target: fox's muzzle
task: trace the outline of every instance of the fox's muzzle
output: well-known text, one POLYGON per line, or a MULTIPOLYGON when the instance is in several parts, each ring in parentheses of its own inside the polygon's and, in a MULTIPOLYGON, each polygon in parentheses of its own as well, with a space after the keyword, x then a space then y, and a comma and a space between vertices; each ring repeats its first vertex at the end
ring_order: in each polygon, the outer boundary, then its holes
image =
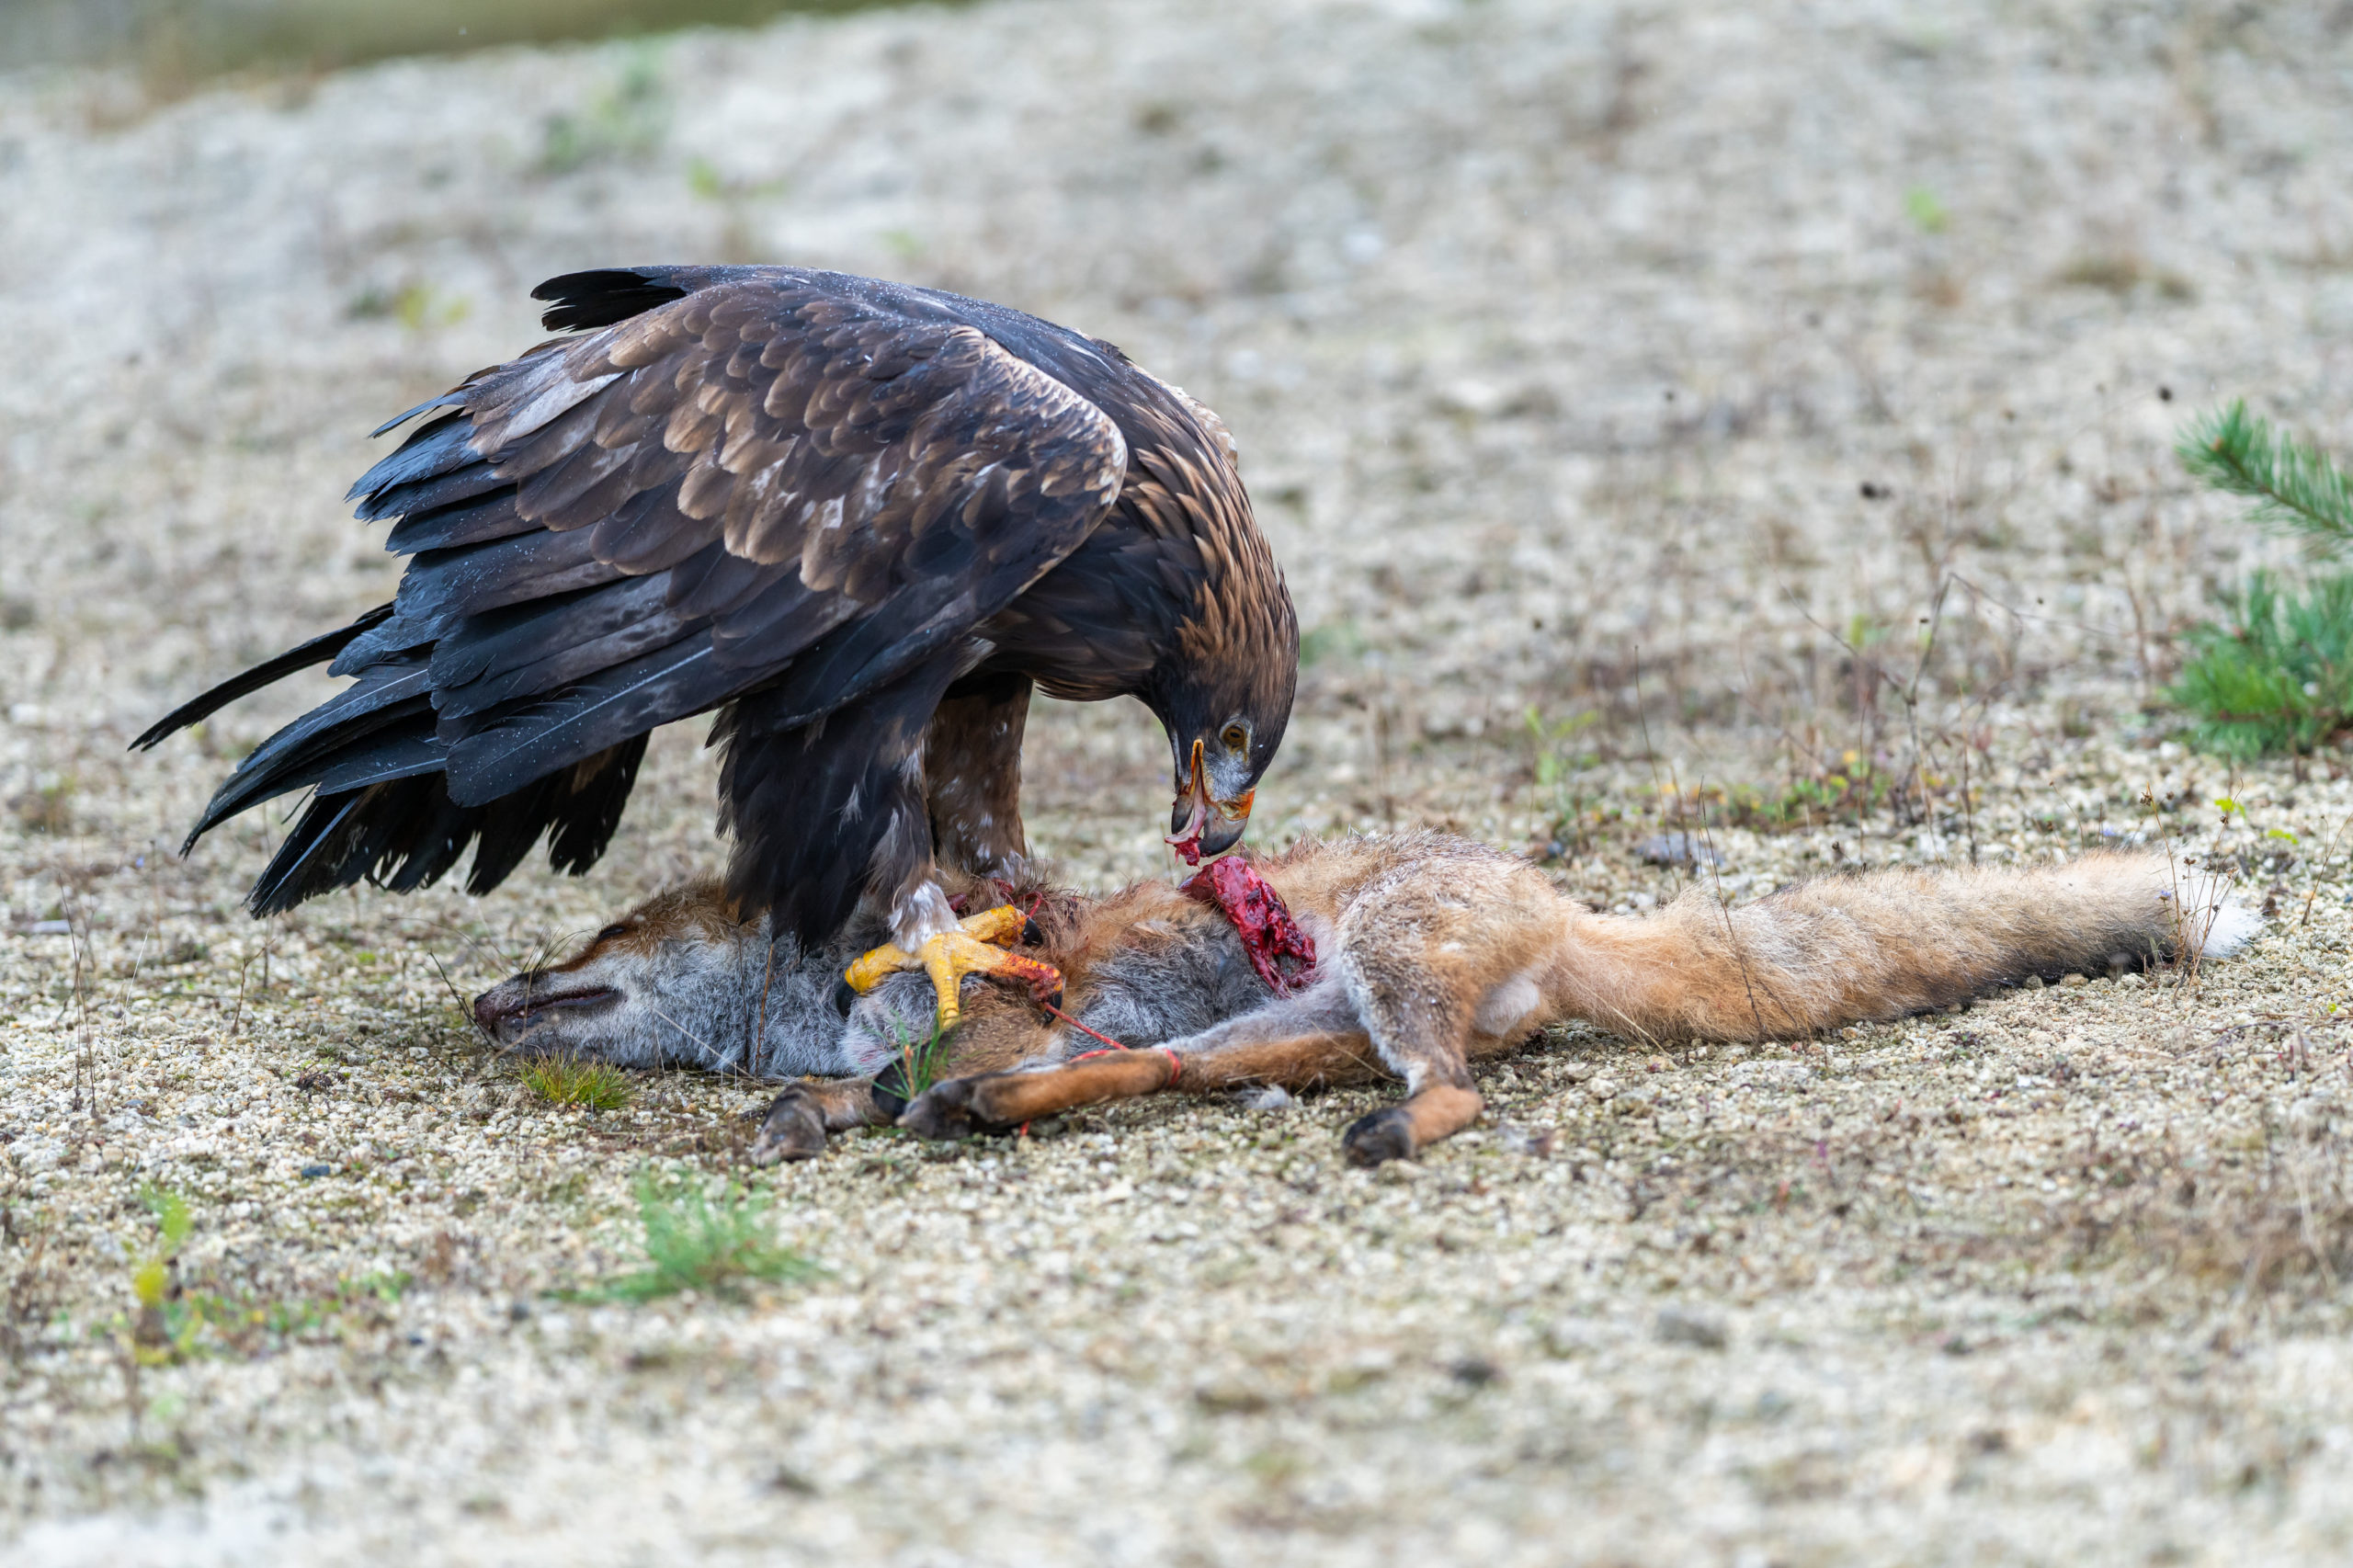
POLYGON ((620 993, 606 986, 579 986, 564 991, 564 977, 534 970, 513 977, 476 997, 472 1011, 475 1023, 487 1035, 503 1041, 547 1014, 555 1010, 597 1006, 617 999, 620 993))

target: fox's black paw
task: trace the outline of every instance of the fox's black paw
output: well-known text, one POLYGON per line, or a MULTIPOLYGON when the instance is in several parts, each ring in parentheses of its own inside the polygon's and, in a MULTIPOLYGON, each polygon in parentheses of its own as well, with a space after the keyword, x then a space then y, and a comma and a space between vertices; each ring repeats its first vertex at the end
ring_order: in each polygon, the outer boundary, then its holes
POLYGON ((989 1129, 973 1110, 974 1079, 950 1079, 933 1085, 908 1104, 897 1123, 927 1139, 945 1142, 962 1139, 989 1129))
POLYGON ((1351 1165, 1370 1167, 1393 1160, 1411 1158, 1415 1152, 1411 1115, 1404 1107, 1392 1107, 1365 1115, 1348 1127, 1343 1136, 1344 1152, 1351 1165))
POLYGON ((806 1095, 790 1088, 779 1096, 768 1110, 752 1147, 751 1157, 755 1164, 767 1166, 782 1161, 809 1159, 822 1153, 826 1145, 826 1133, 818 1106, 806 1095))

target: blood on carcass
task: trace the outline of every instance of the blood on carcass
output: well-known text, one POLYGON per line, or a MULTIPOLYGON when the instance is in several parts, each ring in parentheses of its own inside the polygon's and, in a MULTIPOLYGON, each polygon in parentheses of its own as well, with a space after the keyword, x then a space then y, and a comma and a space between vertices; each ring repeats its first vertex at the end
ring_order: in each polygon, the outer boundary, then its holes
POLYGON ((1297 923, 1278 892, 1242 854, 1232 854, 1211 862, 1180 888, 1186 895, 1217 905, 1232 922, 1256 971, 1278 995, 1289 995, 1304 987, 1311 980, 1318 960, 1313 940, 1297 923))

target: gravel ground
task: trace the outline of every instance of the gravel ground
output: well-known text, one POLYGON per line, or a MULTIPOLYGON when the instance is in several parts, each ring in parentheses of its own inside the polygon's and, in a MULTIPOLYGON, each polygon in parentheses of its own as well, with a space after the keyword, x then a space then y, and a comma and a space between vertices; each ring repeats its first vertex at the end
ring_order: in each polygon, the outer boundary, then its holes
MULTIPOLYGON (((2185 412, 2237 394, 2353 447, 2353 199, 2342 181, 2353 36, 2341 7, 1193 3, 1000 4, 255 82, 165 103, 104 74, 0 77, 0 1542, 22 1562, 1767 1563, 2341 1562, 2353 1548, 2353 1041, 2342 1027, 2353 789, 2339 760, 2233 772, 2167 738, 2168 636, 2268 551, 2178 479, 2166 445, 2185 412), (2042 858, 2139 836, 2227 868, 2274 917, 2250 957, 2188 976, 2101 978, 1754 1054, 1565 1034, 1496 1067, 1491 1120, 1408 1168, 1346 1170, 1336 1134, 1380 1093, 1332 1094, 1275 1113, 1174 1100, 1071 1119, 1021 1140, 936 1149, 878 1131, 790 1170, 743 1167, 755 1086, 688 1074, 640 1077, 624 1109, 557 1109, 473 1040, 454 1000, 715 857, 699 735, 663 738, 612 856, 584 881, 528 872, 492 897, 348 895, 258 926, 235 909, 279 819, 241 822, 180 861, 176 837, 228 763, 324 686, 272 693, 146 757, 123 744, 177 698, 388 594, 393 567, 337 502, 381 416, 533 340, 529 285, 586 264, 786 257, 947 284, 1103 334, 1222 409, 1311 630, 1299 721, 1262 797, 1259 835, 1434 823, 1536 852, 1596 903, 1643 908, 1680 885, 1634 846, 1689 809, 1732 896, 1844 863, 2042 858), (631 1183, 642 1172, 766 1194, 778 1235, 829 1272, 733 1299, 593 1305, 564 1294, 642 1261, 631 1183), (142 1189, 188 1204, 171 1280, 210 1314, 177 1346, 142 1337, 134 1276, 163 1246, 142 1189)), ((1030 748, 1033 839, 1078 883, 1157 874, 1163 749, 1142 711, 1046 708, 1030 748)))

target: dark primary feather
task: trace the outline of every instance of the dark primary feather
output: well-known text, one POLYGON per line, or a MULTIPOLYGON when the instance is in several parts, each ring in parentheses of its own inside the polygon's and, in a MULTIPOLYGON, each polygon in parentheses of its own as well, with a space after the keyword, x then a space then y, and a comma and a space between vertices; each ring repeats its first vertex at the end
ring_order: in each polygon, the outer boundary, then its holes
POLYGON ((488 723, 471 723, 463 735, 452 742, 446 722, 442 728, 452 796, 466 804, 498 798, 543 775, 605 748, 603 736, 639 737, 679 714, 709 710, 733 694, 734 676, 712 661, 706 636, 697 636, 601 672, 539 702, 509 711, 495 710, 488 723))
POLYGON ((483 543, 535 529, 540 525, 520 515, 511 488, 407 515, 397 522, 386 539, 386 548, 393 552, 410 554, 483 543))
POLYGON ((394 611, 390 604, 367 610, 348 625, 313 638, 218 685, 171 711, 131 742, 129 749, 146 750, 177 731, 202 721, 220 709, 300 669, 334 659, 358 637, 388 620, 394 611))
POLYGON ((295 788, 319 790, 253 896, 272 909, 370 875, 398 888, 433 881, 474 844, 473 885, 494 886, 543 833, 566 868, 585 869, 610 836, 652 727, 722 708, 740 892, 813 922, 846 915, 878 853, 919 809, 921 727, 945 688, 983 661, 1073 695, 1150 690, 1170 663, 1178 619, 1224 588, 1193 536, 1206 528, 1236 540, 1217 559, 1259 576, 1243 586, 1289 608, 1210 415, 1103 345, 1004 307, 844 275, 768 267, 642 267, 569 274, 540 286, 549 328, 571 332, 403 415, 429 416, 351 488, 361 517, 395 519, 388 545, 412 557, 393 606, 243 676, 181 711, 191 715, 321 657, 359 684, 266 742, 223 787, 197 829, 295 788), (1153 488, 1122 497, 1139 473, 1153 488))
POLYGON ((358 758, 386 727, 429 714, 428 671, 421 661, 377 665, 363 673, 358 683, 278 731, 258 746, 220 787, 183 846, 183 852, 217 824, 265 801, 314 784, 327 769, 358 758))
POLYGON ((248 906, 257 916, 283 912, 313 896, 372 880, 398 893, 430 885, 453 868, 470 844, 479 840, 467 890, 479 895, 494 888, 545 835, 556 869, 584 872, 600 857, 615 831, 642 756, 643 736, 485 805, 465 807, 452 801, 438 769, 355 788, 324 782, 249 895, 248 906))
POLYGON ((564 275, 543 282, 532 290, 531 299, 554 302, 542 316, 542 325, 551 330, 585 329, 608 325, 684 296, 688 287, 661 280, 658 274, 688 269, 642 268, 597 270, 564 275))

